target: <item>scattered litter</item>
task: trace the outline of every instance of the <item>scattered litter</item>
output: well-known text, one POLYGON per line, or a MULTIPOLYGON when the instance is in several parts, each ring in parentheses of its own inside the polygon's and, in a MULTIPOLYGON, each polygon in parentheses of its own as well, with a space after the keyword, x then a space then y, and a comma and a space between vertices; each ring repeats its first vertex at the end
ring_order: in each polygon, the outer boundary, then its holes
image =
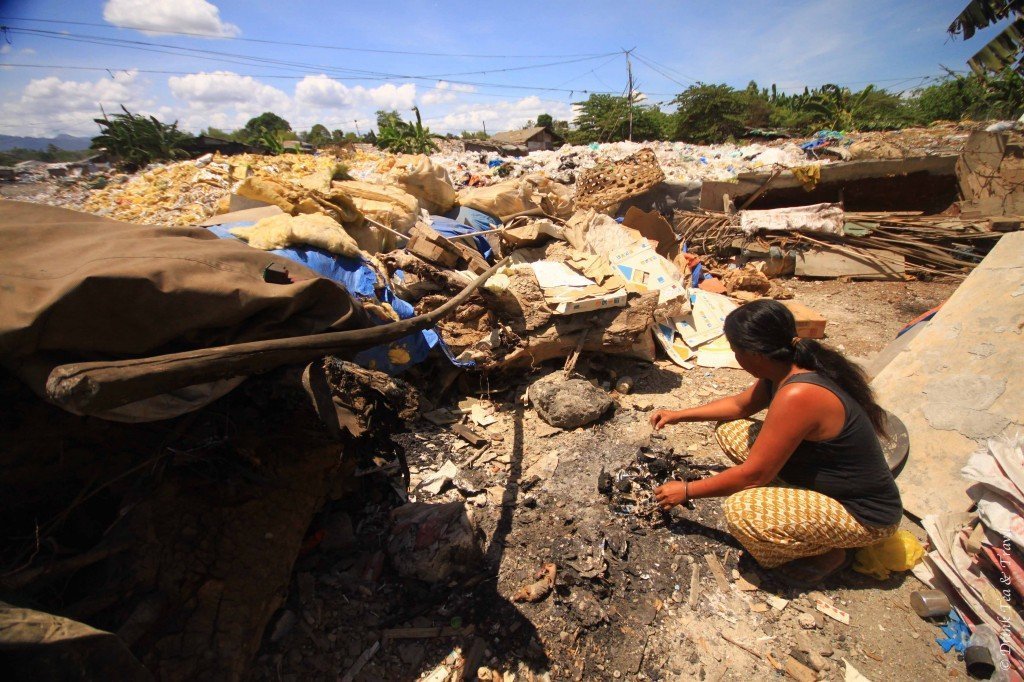
POLYGON ((717 557, 713 554, 707 553, 704 558, 710 569, 720 591, 726 593, 731 592, 731 585, 728 579, 721 563, 717 557))
POLYGON ((815 606, 818 611, 845 625, 850 625, 850 618, 849 614, 839 609, 823 600, 820 599, 816 601, 815 606))
POLYGON ((868 678, 858 671, 846 658, 842 659, 845 666, 845 682, 871 682, 868 678))
POLYGON ((648 448, 641 448, 637 453, 635 462, 613 472, 602 471, 598 478, 598 492, 607 497, 614 512, 643 519, 654 525, 665 523, 665 515, 658 506, 654 494, 654 489, 671 480, 684 480, 689 474, 689 469, 682 460, 673 458, 671 454, 648 448))
POLYGON ((466 425, 460 424, 456 424, 451 427, 453 433, 475 447, 480 447, 489 443, 487 438, 466 425))
POLYGON ((557 569, 555 564, 551 563, 546 563, 535 575, 535 582, 525 585, 513 595, 512 600, 516 602, 526 601, 531 603, 540 601, 546 597, 551 591, 555 583, 557 569))
POLYGON ((783 661, 785 672, 791 677, 799 682, 815 682, 818 678, 816 673, 812 670, 798 661, 792 655, 787 655, 783 661))
POLYGON ((420 489, 433 495, 439 494, 445 485, 449 483, 457 477, 459 473, 458 468, 450 460, 446 460, 439 470, 430 474, 423 479, 420 489))

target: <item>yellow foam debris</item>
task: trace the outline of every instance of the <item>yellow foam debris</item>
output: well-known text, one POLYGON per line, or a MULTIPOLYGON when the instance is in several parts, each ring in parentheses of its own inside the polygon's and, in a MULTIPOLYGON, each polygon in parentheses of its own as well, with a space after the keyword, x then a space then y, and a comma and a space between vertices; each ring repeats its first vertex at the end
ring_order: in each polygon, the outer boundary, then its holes
POLYGON ((231 229, 232 234, 248 242, 250 246, 264 250, 274 250, 296 245, 317 247, 336 254, 351 257, 358 257, 360 252, 355 241, 340 224, 322 213, 293 215, 281 214, 262 219, 252 226, 231 229))

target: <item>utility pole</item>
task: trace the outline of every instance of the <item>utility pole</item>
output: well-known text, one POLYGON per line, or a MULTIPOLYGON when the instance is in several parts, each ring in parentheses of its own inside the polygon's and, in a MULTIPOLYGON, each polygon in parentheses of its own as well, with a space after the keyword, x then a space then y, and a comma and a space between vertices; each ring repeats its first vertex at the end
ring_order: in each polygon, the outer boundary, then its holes
POLYGON ((626 56, 628 80, 628 140, 632 143, 633 121, 634 84, 631 65, 630 54, 632 50, 625 51, 626 56))
POLYGON ((354 120, 355 128, 356 126, 357 137, 361 137, 361 134, 359 130, 358 124, 358 120, 354 120))
POLYGON ((482 121, 483 128, 483 132, 485 136, 485 138, 487 137, 486 124, 486 120, 482 121))

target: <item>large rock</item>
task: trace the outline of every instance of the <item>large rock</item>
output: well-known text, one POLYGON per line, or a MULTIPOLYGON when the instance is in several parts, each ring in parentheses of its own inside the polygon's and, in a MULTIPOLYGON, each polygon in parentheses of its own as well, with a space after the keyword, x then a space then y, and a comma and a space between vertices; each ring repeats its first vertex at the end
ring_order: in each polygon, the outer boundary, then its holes
POLYGON ((550 425, 567 430, 574 429, 597 420, 610 409, 614 402, 605 391, 582 379, 570 379, 562 372, 555 372, 535 382, 529 389, 529 396, 540 417, 550 425))

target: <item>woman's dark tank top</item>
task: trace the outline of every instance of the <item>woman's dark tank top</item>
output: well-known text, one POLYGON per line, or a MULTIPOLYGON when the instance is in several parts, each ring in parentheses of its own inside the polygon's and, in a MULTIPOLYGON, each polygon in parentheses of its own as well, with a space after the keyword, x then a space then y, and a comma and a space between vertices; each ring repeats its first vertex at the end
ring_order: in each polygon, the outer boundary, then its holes
MULTIPOLYGON (((782 384, 807 383, 822 387, 836 395, 842 403, 845 413, 845 420, 841 431, 835 438, 816 442, 803 440, 780 471, 779 476, 785 483, 813 490, 837 500, 857 519, 865 525, 883 527, 899 523, 902 513, 902 504, 899 492, 882 450, 881 445, 865 410, 833 381, 815 372, 795 374, 782 384)), ((768 385, 769 395, 774 399, 776 390, 769 380, 768 385)))

